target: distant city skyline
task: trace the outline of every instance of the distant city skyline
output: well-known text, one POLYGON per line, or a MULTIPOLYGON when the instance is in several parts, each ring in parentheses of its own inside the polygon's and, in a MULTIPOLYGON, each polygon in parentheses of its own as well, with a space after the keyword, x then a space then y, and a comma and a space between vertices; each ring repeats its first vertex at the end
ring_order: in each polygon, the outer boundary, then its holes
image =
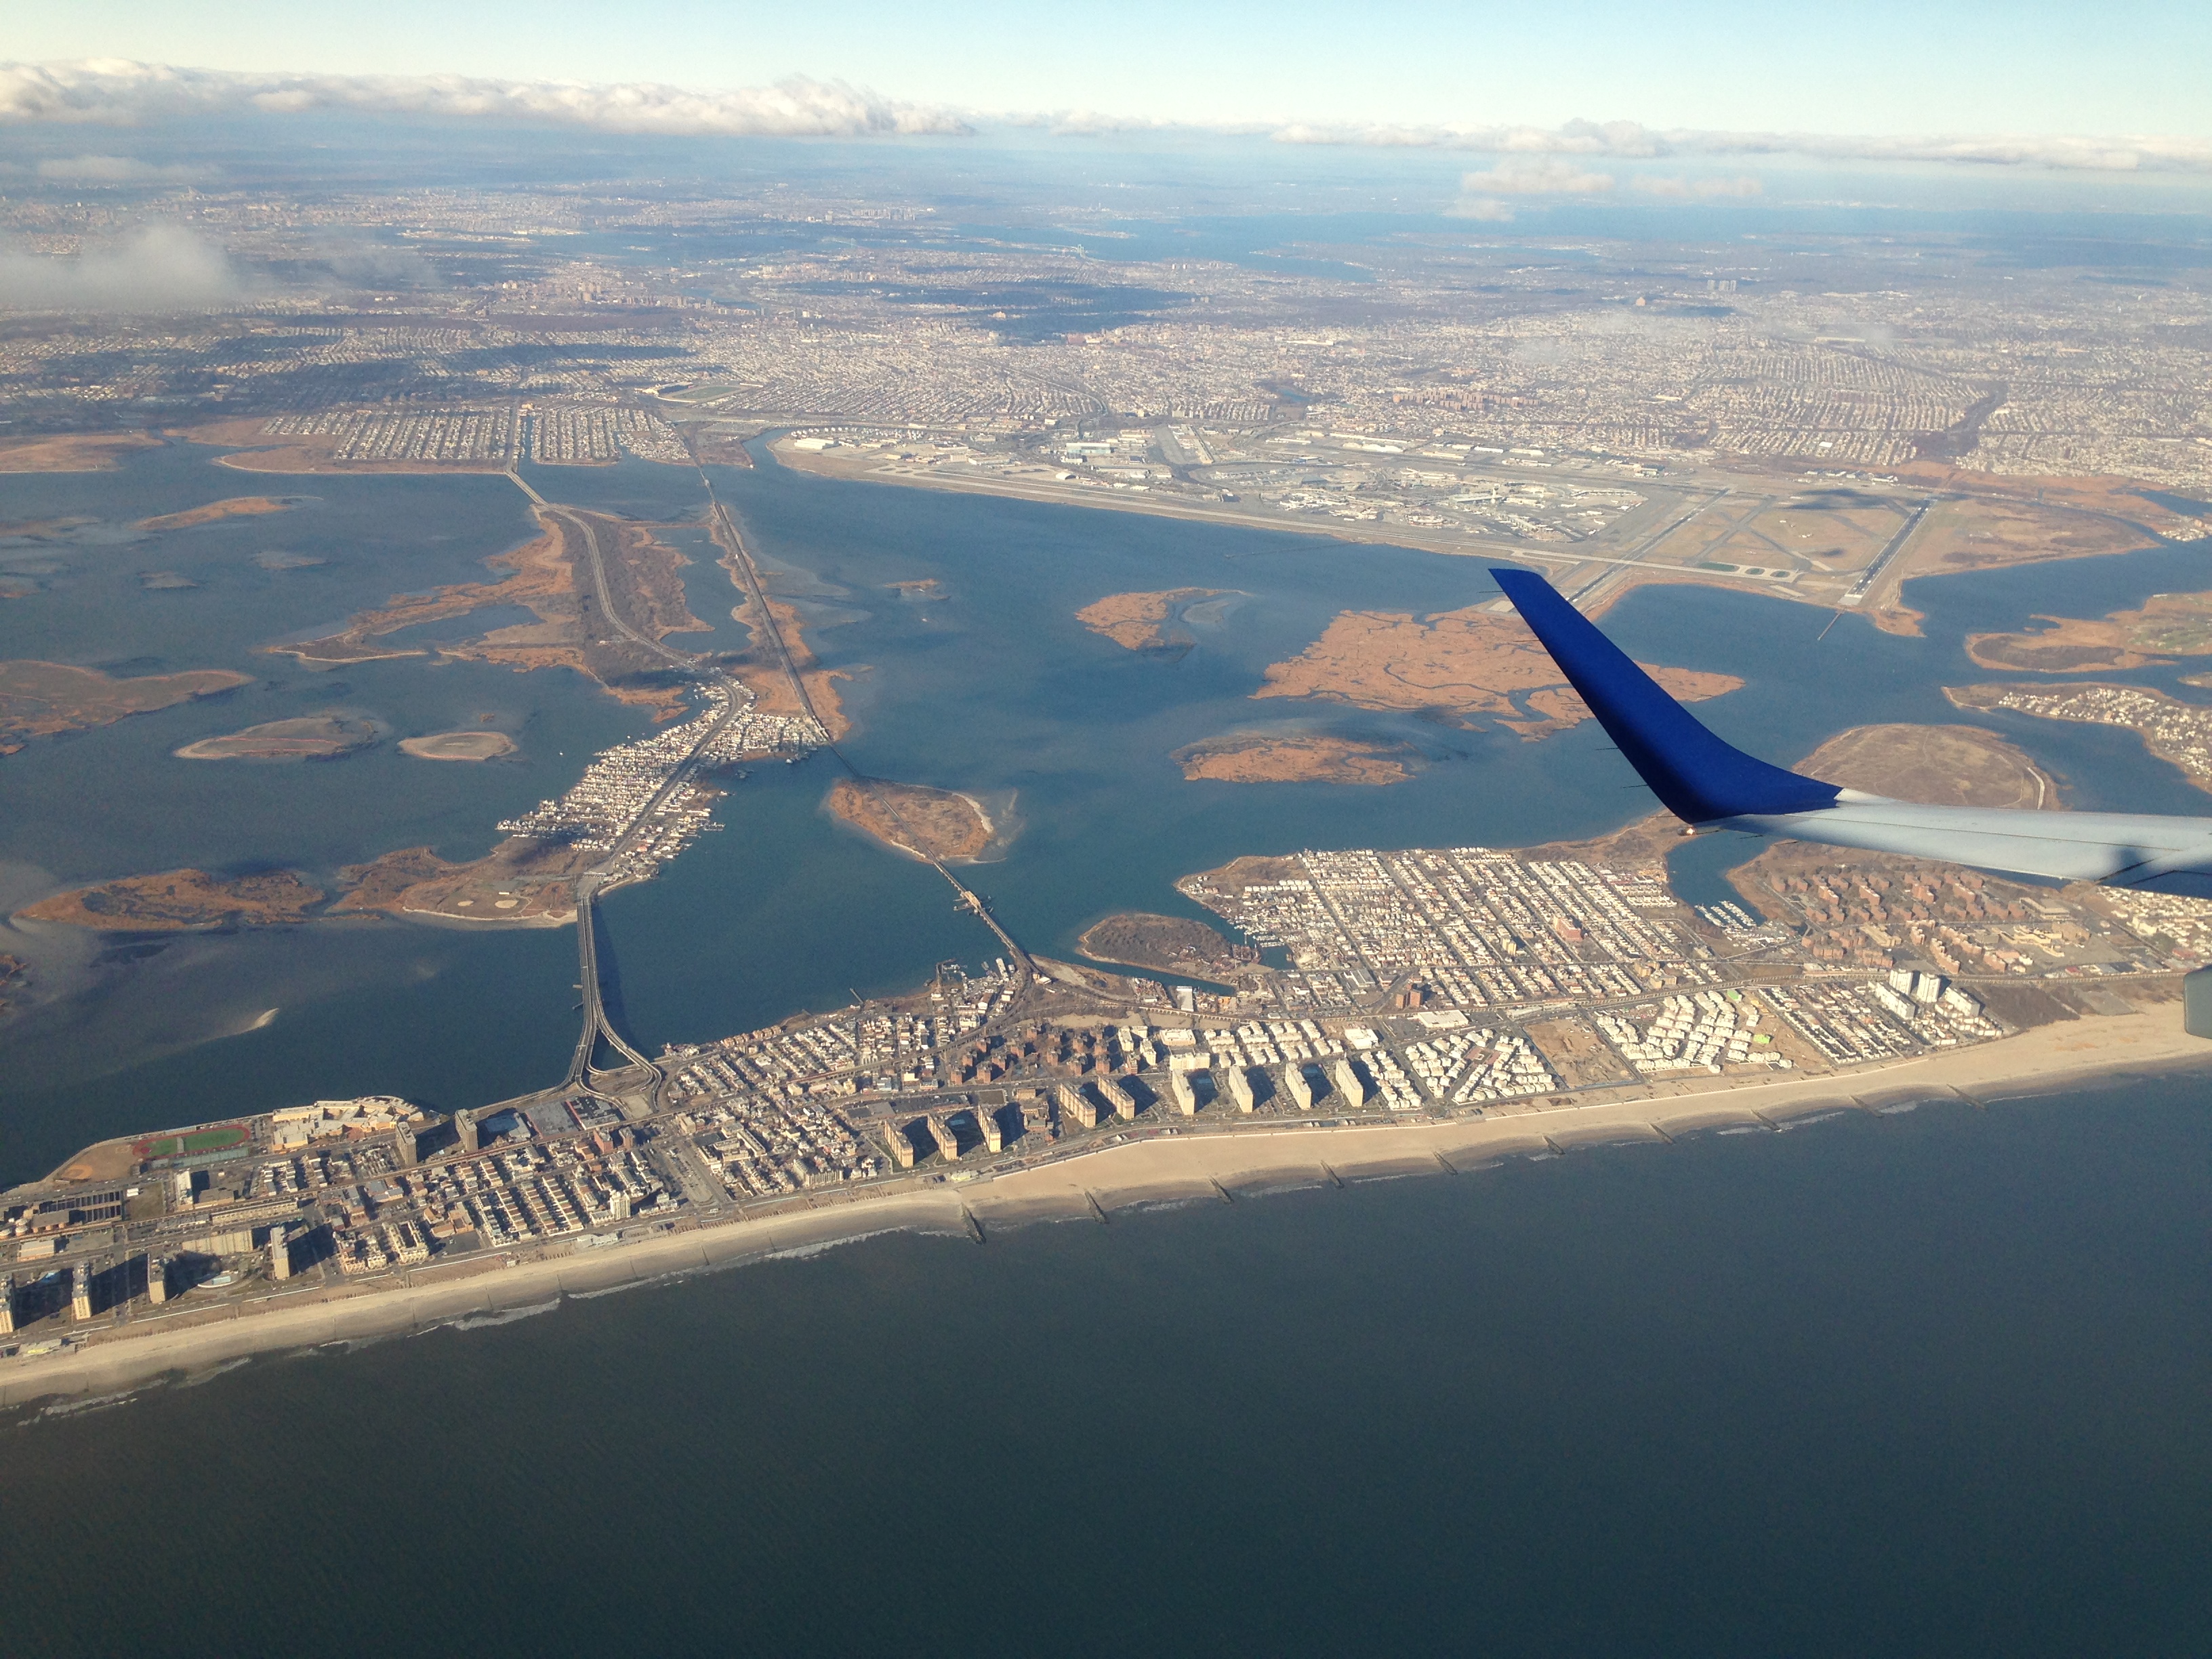
POLYGON ((1879 1, 1849 13, 1713 0, 1656 9, 1601 1, 1534 10, 1414 4, 1371 21, 1334 7, 1229 3, 1171 7, 1139 0, 1103 12, 975 3, 945 12, 859 0, 830 11, 677 0, 616 14, 568 0, 545 0, 520 19, 510 8, 398 0, 366 12, 310 11, 261 0, 173 4, 117 0, 95 10, 55 9, 12 17, 7 50, 17 64, 113 58, 266 75, 465 76, 526 82, 635 82, 705 90, 769 87, 794 76, 869 89, 886 102, 972 118, 1074 115, 1078 127, 1153 123, 1468 130, 1593 120, 1706 131, 1893 136, 2212 136, 2212 112, 2195 70, 2212 52, 2212 14, 2199 7, 2149 0, 2102 9, 2091 27, 2078 7, 1879 1))

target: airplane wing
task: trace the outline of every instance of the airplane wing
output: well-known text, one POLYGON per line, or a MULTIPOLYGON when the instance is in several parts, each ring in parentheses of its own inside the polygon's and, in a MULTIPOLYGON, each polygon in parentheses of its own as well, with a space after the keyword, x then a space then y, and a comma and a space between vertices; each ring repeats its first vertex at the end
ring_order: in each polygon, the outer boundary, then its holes
POLYGON ((1940 806, 1894 800, 1834 786, 1758 760, 1716 738, 1538 574, 1501 568, 1491 574, 1629 762, 1670 811, 1690 824, 1948 860, 1996 871, 2212 899, 2212 817, 1940 806))

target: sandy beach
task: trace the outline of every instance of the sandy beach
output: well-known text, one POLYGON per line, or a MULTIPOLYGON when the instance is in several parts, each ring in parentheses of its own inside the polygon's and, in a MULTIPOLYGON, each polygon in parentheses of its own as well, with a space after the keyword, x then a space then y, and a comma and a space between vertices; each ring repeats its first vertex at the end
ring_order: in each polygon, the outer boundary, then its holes
POLYGON ((1146 1126, 1082 1152, 992 1171, 959 1170, 855 1191, 817 1192, 742 1218, 699 1226, 688 1218, 620 1243, 583 1244, 573 1238, 507 1252, 490 1252, 372 1283, 312 1286, 246 1303, 140 1316, 124 1327, 100 1325, 70 1350, 0 1361, 0 1409, 51 1395, 102 1396, 260 1353, 385 1337, 696 1271, 758 1261, 896 1231, 950 1232, 988 1242, 995 1229, 1045 1219, 1108 1220, 1117 1208, 1183 1199, 1231 1200, 1239 1189, 1276 1188, 1413 1173, 1447 1174, 1506 1156, 1560 1153, 1580 1146, 1669 1139, 1698 1130, 1736 1127, 1776 1129, 1792 1121, 1841 1110, 1890 1110, 1916 1100, 1986 1103, 1992 1097, 2044 1091, 2098 1075, 2159 1072, 2212 1063, 2212 1047, 2182 1032, 2178 1006, 2047 1025, 1997 1042, 1873 1070, 1779 1082, 1674 1084, 1668 1093, 1591 1103, 1561 1097, 1478 1118, 1333 1125, 1222 1118, 1146 1126))

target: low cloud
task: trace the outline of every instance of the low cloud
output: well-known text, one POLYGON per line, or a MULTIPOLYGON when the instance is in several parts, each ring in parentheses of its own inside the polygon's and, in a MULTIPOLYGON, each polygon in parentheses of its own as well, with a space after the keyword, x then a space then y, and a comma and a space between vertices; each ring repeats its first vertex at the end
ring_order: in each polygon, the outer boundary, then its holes
POLYGON ((1705 199, 1755 197, 1762 193, 1762 183, 1755 177, 1745 175, 1732 177, 1693 177, 1642 176, 1632 180, 1632 188, 1643 194, 1670 199, 1705 199))
POLYGON ((1575 120, 1554 129, 1524 126, 1456 127, 1291 124, 1274 130, 1274 140, 1286 143, 1438 149, 1480 153, 1645 160, 1679 156, 1786 155, 1826 161, 1912 162, 2077 171, 2212 173, 2212 139, 2156 136, 1857 136, 1807 133, 1745 133, 1692 129, 1654 130, 1636 123, 1575 120))
POLYGON ((1487 170, 1469 172, 1462 176, 1460 198, 1445 210, 1445 216, 1480 222, 1508 222, 1515 217, 1514 210, 1506 198, 1542 196, 1603 196, 1613 191, 1617 181, 1612 174, 1587 169, 1562 156, 1510 155, 1487 170))
POLYGON ((654 83, 597 84, 496 80, 458 76, 358 76, 229 72, 110 60, 0 65, 0 123, 73 123, 125 126, 183 118, 337 112, 437 119, 479 119, 627 133, 692 136, 855 137, 969 131, 966 123, 950 111, 894 100, 843 83, 793 77, 769 87, 701 91, 654 83))
POLYGON ((1042 126, 1057 137, 1096 137, 1157 130, 1158 124, 1150 121, 1121 117, 1088 109, 1077 109, 1054 115, 1020 118, 1017 125, 1042 126))
POLYGON ((1616 181, 1611 174, 1587 170, 1565 159, 1556 157, 1529 158, 1509 157, 1490 170, 1464 173, 1460 185, 1463 194, 1482 196, 1569 194, 1575 195, 1604 194, 1614 190, 1616 181))
POLYGON ((1267 135, 1283 143, 1431 149, 1497 155, 1644 161, 1671 157, 1789 156, 1835 162, 1910 162, 2077 171, 2212 173, 2212 138, 2151 136, 1862 136, 1651 128, 1633 121, 1572 120, 1557 127, 1512 125, 1455 126, 1366 123, 1230 124, 1133 118, 1086 110, 1046 115, 971 117, 941 106, 907 102, 839 82, 794 77, 765 87, 707 90, 653 83, 584 83, 466 77, 246 73, 100 59, 62 63, 0 64, 0 125, 30 123, 128 126, 179 118, 336 112, 400 118, 488 121, 666 136, 777 136, 841 137, 970 133, 972 119, 1042 126, 1072 137, 1147 131, 1267 135))
POLYGON ((336 282, 349 287, 398 288, 411 289, 443 289, 446 281, 433 263, 416 248, 378 242, 362 237, 341 235, 322 240, 313 250, 336 282))
POLYGON ((1085 108, 1043 113, 977 117, 992 124, 1042 128, 1056 137, 1087 137, 1134 134, 1178 134, 1208 137, 1235 136, 1268 137, 1275 131, 1270 124, 1200 124, 1121 115, 1085 108))
POLYGON ((1273 132, 1276 141, 1289 143, 1447 149, 1506 155, 1584 155, 1638 160, 1668 154, 1661 136, 1633 122, 1599 123, 1577 119, 1554 129, 1521 125, 1460 129, 1386 125, 1291 124, 1273 132))
POLYGON ((0 309, 85 312, 159 312, 208 308, 230 303, 242 296, 244 285, 222 250, 191 232, 178 227, 155 226, 72 256, 53 256, 0 246, 0 309))
POLYGON ((2035 167, 2060 170, 2212 173, 2212 139, 2151 137, 2100 137, 2081 136, 1850 137, 1803 134, 1741 134, 1703 132, 1669 135, 1679 142, 1669 153, 1711 155, 1793 155, 1828 161, 1917 161, 2003 167, 2035 167))

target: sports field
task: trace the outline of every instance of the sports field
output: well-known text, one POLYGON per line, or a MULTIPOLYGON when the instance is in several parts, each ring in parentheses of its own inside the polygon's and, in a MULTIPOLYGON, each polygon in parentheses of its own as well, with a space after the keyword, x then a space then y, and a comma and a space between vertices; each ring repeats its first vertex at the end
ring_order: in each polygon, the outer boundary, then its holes
POLYGON ((234 1124, 157 1137, 138 1142, 133 1150, 140 1158, 156 1158, 185 1156, 226 1149, 243 1144, 249 1137, 249 1130, 244 1124, 234 1124))

